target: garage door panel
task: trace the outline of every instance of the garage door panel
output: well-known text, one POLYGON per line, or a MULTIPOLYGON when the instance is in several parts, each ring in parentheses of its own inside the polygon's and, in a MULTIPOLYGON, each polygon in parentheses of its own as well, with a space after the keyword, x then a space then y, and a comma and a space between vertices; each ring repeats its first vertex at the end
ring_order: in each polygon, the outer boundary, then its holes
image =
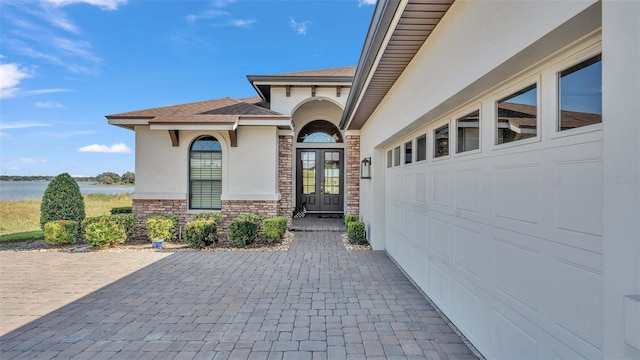
POLYGON ((434 216, 431 220, 431 241, 433 248, 434 255, 441 258, 442 261, 448 263, 450 255, 451 235, 452 231, 451 228, 451 224, 447 221, 440 219, 434 216))
POLYGON ((432 183, 431 196, 434 207, 440 207, 449 208, 451 205, 451 176, 450 172, 446 171, 444 172, 436 172, 432 174, 432 183))
POLYGON ((481 258, 483 243, 481 234, 477 231, 471 230, 471 229, 459 226, 455 226, 453 232, 454 254, 454 263, 457 269, 462 271, 468 276, 473 277, 473 280, 478 281, 481 273, 481 258))
POLYGON ((554 274, 552 279, 554 288, 553 301, 553 315, 554 323, 569 334, 591 345, 598 349, 602 349, 602 327, 598 325, 602 323, 602 301, 600 296, 593 295, 602 293, 602 278, 601 274, 578 264, 571 263, 563 259, 555 259, 553 269, 554 274))
POLYGON ((539 224, 540 218, 540 202, 541 194, 540 190, 541 174, 541 164, 531 164, 524 166, 521 165, 495 168, 493 178, 493 197, 494 213, 496 217, 502 218, 534 224, 539 224))
MULTIPOLYGON (((540 305, 541 283, 542 283, 540 267, 542 263, 541 255, 539 251, 534 250, 501 238, 494 238, 493 243, 493 283, 498 292, 497 297, 506 297, 505 302, 512 300, 517 303, 511 305, 515 307, 522 307, 521 312, 538 312, 540 305)), ((539 314, 529 314, 535 317, 539 314)))
POLYGON ((555 187, 556 211, 555 224, 558 229, 598 236, 602 236, 603 181, 602 176, 602 162, 598 161, 557 163, 555 169, 556 189, 555 187))
POLYGON ((481 195, 482 174, 480 169, 459 171, 455 173, 455 188, 454 192, 455 200, 455 208, 459 210, 464 210, 479 213, 481 208, 481 195))

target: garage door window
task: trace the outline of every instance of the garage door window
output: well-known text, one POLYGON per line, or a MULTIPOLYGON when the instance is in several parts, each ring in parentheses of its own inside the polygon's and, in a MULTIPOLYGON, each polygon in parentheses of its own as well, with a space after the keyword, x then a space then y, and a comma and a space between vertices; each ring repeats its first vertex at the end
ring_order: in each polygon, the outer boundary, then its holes
POLYGON ((599 55, 571 67, 559 73, 558 84, 559 121, 558 128, 559 131, 585 126, 602 122, 602 78, 601 55, 599 55))
POLYGON ((457 132, 457 152, 459 153, 479 149, 480 145, 480 114, 478 110, 473 112, 456 120, 457 132))
POLYGON ((537 135, 537 84, 534 84, 502 99, 497 102, 497 119, 496 123, 497 129, 497 135, 496 144, 502 144, 534 137, 537 135))
POLYGON ((416 139, 416 161, 423 161, 427 159, 427 147, 426 134, 421 136, 416 139))
POLYGON ((387 153, 387 161, 386 159, 387 168, 391 168, 393 165, 393 152, 392 150, 388 150, 387 153))
POLYGON ((394 148, 394 166, 400 166, 401 153, 400 152, 400 146, 396 146, 398 147, 394 148))
POLYGON ((405 158, 404 162, 405 164, 409 164, 412 163, 413 155, 412 149, 413 145, 412 141, 408 141, 410 142, 406 142, 404 146, 405 154, 405 158))
POLYGON ((450 155, 449 154, 449 124, 439 128, 434 131, 434 157, 436 158, 450 155))

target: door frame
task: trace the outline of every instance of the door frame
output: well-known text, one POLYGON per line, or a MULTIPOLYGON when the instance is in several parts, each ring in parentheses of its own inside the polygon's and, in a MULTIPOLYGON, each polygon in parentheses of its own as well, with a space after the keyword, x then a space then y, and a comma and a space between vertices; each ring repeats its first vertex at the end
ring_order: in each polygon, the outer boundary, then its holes
POLYGON ((302 143, 298 143, 293 150, 294 158, 292 162, 293 166, 292 189, 293 187, 293 204, 297 207, 301 206, 300 200, 301 196, 300 192, 299 165, 301 160, 299 155, 301 151, 307 151, 338 150, 342 152, 342 160, 340 166, 340 185, 342 193, 342 210, 320 211, 307 211, 310 213, 344 214, 346 207, 347 194, 346 193, 346 176, 345 172, 346 168, 345 164, 347 157, 346 149, 343 143, 331 143, 329 144, 313 143, 306 144, 302 143))

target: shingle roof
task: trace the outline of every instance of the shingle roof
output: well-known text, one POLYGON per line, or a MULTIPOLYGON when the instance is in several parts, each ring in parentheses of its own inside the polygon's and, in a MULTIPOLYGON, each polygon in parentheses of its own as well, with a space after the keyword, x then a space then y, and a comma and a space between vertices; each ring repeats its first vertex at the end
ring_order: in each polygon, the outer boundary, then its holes
POLYGON ((331 68, 327 69, 313 70, 294 72, 289 72, 283 73, 273 74, 270 76, 355 76, 356 66, 348 66, 346 67, 331 68))
POLYGON ((122 113, 110 115, 106 115, 107 119, 148 119, 150 124, 155 123, 200 123, 233 124, 240 118, 289 118, 281 114, 268 109, 268 104, 263 103, 260 97, 254 97, 242 99, 234 99, 228 98, 224 98, 183 104, 122 113))

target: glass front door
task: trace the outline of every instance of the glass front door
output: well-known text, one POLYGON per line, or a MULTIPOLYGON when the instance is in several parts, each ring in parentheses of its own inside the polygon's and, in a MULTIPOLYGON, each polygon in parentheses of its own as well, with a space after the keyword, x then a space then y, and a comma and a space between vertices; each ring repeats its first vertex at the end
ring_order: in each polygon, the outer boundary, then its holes
POLYGON ((343 150, 339 149, 307 149, 298 151, 297 184, 298 194, 297 199, 298 207, 306 206, 307 211, 314 212, 343 212, 343 150))

